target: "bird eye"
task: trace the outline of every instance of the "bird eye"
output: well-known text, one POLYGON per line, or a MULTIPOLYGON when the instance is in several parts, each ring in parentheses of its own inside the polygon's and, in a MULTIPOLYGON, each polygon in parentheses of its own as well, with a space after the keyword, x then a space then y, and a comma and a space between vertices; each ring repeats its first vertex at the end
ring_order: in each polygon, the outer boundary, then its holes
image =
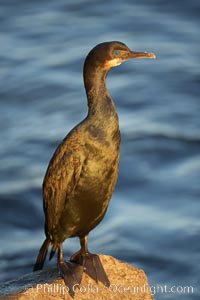
POLYGON ((119 55, 120 53, 120 51, 116 50, 114 51, 114 55, 119 55))

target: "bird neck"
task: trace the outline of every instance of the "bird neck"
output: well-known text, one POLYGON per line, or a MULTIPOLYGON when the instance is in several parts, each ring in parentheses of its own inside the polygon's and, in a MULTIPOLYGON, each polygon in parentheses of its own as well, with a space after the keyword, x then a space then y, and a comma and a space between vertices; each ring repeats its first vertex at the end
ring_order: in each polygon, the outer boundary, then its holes
POLYGON ((95 67, 91 65, 87 66, 84 67, 84 83, 88 101, 89 115, 91 116, 95 115, 95 118, 107 118, 110 116, 114 116, 112 115, 117 113, 116 112, 115 106, 110 96, 106 86, 106 79, 108 71, 103 69, 99 67, 95 67))
POLYGON ((88 113, 87 120, 90 120, 94 128, 98 128, 100 131, 99 137, 102 143, 102 135, 104 143, 107 143, 107 146, 110 145, 119 152, 120 137, 119 124, 117 112, 113 101, 108 92, 106 85, 106 79, 108 71, 103 70, 99 66, 95 67, 91 64, 84 65, 84 83, 88 101, 88 113))

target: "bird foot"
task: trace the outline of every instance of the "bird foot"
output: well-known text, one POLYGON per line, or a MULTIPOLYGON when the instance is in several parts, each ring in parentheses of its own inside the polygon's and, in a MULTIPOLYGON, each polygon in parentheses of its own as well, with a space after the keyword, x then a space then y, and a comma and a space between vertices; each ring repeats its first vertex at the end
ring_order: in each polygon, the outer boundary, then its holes
POLYGON ((98 283, 98 282, 102 282, 106 287, 109 287, 110 286, 110 282, 106 274, 99 257, 98 255, 87 252, 88 253, 83 253, 80 251, 71 256, 70 261, 73 262, 74 262, 84 267, 84 272, 87 274, 98 283))
POLYGON ((84 269, 83 266, 80 265, 76 263, 65 261, 64 259, 58 262, 58 266, 60 274, 69 290, 69 294, 73 297, 75 296, 75 290, 76 286, 80 284, 81 282, 82 277, 84 269))

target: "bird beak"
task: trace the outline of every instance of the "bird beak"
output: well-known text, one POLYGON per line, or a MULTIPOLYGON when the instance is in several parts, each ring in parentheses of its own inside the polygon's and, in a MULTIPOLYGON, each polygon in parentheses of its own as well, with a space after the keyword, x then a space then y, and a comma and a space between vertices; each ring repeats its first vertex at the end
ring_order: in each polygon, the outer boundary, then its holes
POLYGON ((146 52, 139 52, 131 51, 131 49, 128 53, 127 50, 121 57, 117 58, 117 57, 111 60, 106 61, 104 64, 104 68, 105 70, 109 70, 111 68, 119 65, 123 62, 127 60, 139 58, 156 58, 156 55, 154 53, 146 52))
POLYGON ((144 58, 152 58, 150 59, 154 58, 152 59, 156 58, 156 55, 154 53, 148 52, 140 52, 130 51, 127 56, 127 59, 131 59, 144 58))

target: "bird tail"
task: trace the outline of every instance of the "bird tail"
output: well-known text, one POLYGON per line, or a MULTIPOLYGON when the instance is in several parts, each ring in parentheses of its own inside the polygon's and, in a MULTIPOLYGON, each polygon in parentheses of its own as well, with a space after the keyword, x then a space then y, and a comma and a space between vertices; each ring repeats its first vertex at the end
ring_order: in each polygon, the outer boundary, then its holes
POLYGON ((57 244, 54 244, 52 247, 49 258, 50 261, 52 259, 58 247, 57 244))
POLYGON ((49 242, 46 238, 42 245, 39 251, 39 253, 35 264, 34 267, 33 271, 37 271, 42 269, 44 264, 45 259, 46 259, 48 248, 50 244, 50 240, 49 242))

